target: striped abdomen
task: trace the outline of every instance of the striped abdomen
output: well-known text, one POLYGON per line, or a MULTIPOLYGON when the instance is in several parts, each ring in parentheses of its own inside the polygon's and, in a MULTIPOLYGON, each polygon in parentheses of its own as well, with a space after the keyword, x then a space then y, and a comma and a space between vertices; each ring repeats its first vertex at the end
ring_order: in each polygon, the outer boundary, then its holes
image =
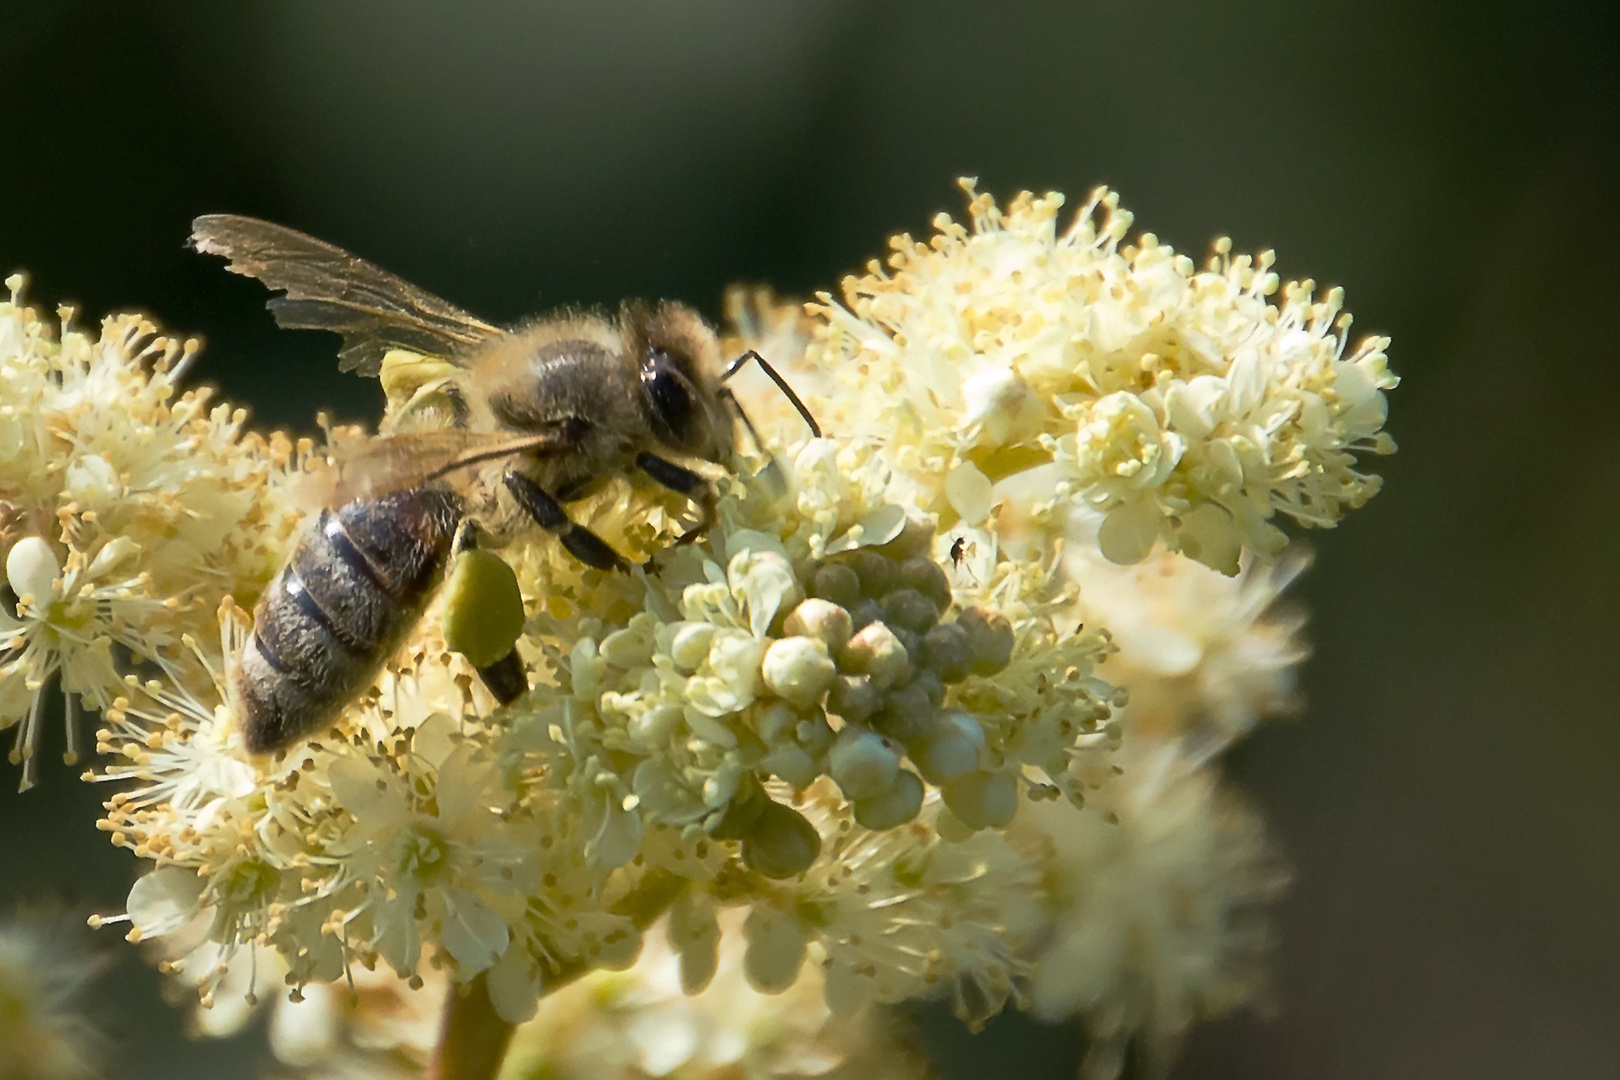
POLYGON ((334 511, 323 511, 257 605, 254 630, 244 648, 236 682, 243 712, 242 727, 247 748, 255 754, 275 751, 329 726, 346 703, 368 686, 420 616, 450 554, 461 511, 459 499, 445 491, 411 490, 349 503, 334 511))

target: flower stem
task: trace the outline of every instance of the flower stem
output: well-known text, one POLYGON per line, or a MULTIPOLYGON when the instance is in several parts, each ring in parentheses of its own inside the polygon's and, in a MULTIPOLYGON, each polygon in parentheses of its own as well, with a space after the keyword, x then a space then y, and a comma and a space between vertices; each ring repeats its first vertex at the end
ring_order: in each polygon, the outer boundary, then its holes
MULTIPOLYGON (((500 1017, 491 1001, 485 971, 463 986, 452 988, 446 1000, 439 1042, 426 1073, 426 1080, 492 1080, 499 1072, 516 1026, 500 1017)), ((612 906, 615 912, 629 918, 639 930, 644 930, 670 906, 687 882, 671 874, 656 871, 648 874, 637 887, 612 906)), ((539 993, 542 998, 582 977, 592 969, 583 959, 576 959, 547 971, 539 993)))
POLYGON ((426 1075, 429 1080, 487 1080, 497 1075, 515 1027, 497 1014, 488 992, 486 973, 481 973, 463 987, 452 987, 446 1001, 440 1039, 426 1075))

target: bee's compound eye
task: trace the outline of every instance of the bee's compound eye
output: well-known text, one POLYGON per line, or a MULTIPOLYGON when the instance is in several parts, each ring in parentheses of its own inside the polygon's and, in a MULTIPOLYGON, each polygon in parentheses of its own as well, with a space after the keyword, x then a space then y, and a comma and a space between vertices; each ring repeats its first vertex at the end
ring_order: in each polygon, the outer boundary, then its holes
POLYGON ((682 445, 691 439, 696 410, 692 395, 668 354, 662 350, 655 349, 650 354, 642 372, 643 382, 650 397, 657 418, 670 442, 682 445))

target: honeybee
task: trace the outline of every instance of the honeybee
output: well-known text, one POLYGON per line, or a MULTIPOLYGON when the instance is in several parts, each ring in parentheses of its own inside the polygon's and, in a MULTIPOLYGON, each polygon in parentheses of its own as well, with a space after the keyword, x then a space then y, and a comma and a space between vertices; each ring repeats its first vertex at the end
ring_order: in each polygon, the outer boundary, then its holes
MULTIPOLYGON (((725 381, 751 359, 783 390, 818 437, 821 432, 803 403, 764 359, 749 351, 721 371, 719 339, 695 311, 681 303, 624 303, 616 316, 575 312, 541 318, 508 330, 490 324, 333 245, 267 221, 232 215, 206 215, 193 221, 192 246, 227 258, 227 268, 284 293, 268 303, 282 327, 330 330, 343 335, 340 369, 378 377, 393 348, 443 359, 449 375, 434 384, 435 395, 448 405, 448 427, 378 436, 349 464, 342 493, 316 516, 255 608, 253 632, 244 647, 235 680, 246 747, 256 755, 280 750, 329 726, 346 703, 364 689, 421 616, 453 554, 477 544, 472 511, 499 499, 499 491, 471 491, 471 466, 507 459, 499 487, 523 517, 555 535, 577 560, 603 571, 627 571, 631 564, 605 540, 571 520, 563 506, 634 470, 689 499, 699 519, 677 542, 698 539, 715 521, 716 496, 708 479, 669 458, 683 457, 730 465, 737 419, 753 430, 725 381)), ((485 683, 503 705, 527 692, 527 676, 514 650, 477 668, 485 683)))

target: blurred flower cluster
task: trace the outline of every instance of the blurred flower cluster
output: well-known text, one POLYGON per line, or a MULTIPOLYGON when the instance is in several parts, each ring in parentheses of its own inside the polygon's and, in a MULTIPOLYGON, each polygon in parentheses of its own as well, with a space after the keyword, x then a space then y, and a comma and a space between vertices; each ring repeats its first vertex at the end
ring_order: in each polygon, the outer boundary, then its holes
POLYGON ((22 1080, 89 1080, 103 1074, 111 1045, 101 1030, 82 1014, 86 989, 106 965, 107 955, 88 942, 89 931, 78 920, 47 913, 42 906, 22 909, 0 920, 0 1077, 22 1080))
MULTIPOLYGON (((353 430, 315 444, 244 431, 243 415, 178 387, 193 354, 133 316, 109 319, 97 336, 25 308, 18 280, 0 315, 0 540, 8 585, 0 615, 0 724, 19 726, 16 756, 33 773, 42 701, 59 672, 75 753, 80 705, 100 711, 98 779, 113 785, 102 828, 147 863, 121 919, 200 1000, 199 1030, 226 1031, 272 1000, 277 1054, 289 1068, 336 1076, 418 1071, 437 1040, 440 1006, 478 993, 517 1034, 503 1076, 915 1075, 921 1061, 895 1045, 882 1006, 940 997, 976 1026, 1009 1003, 1086 1025, 1091 1076, 1115 1076, 1133 1039, 1162 1068, 1193 1021, 1257 999, 1268 942, 1264 910, 1286 878, 1255 813, 1219 784, 1216 756, 1263 718, 1295 710, 1302 618, 1276 601, 1306 562, 1273 519, 1326 527, 1377 490, 1353 455, 1385 452, 1383 340, 1349 346, 1340 295, 1278 278, 1222 241, 1203 272, 1149 235, 1125 244, 1130 218, 1102 191, 1059 233, 1060 196, 1019 196, 1005 209, 972 194, 970 227, 941 216, 930 243, 897 237, 892 259, 806 306, 745 290, 731 296, 728 346, 757 349, 790 376, 829 434, 814 440, 764 380, 737 386, 766 451, 714 472, 718 521, 698 542, 679 546, 683 507, 653 487, 626 482, 580 505, 574 516, 647 564, 628 574, 594 571, 539 534, 505 546, 527 607, 518 649, 532 689, 501 707, 446 640, 437 608, 331 728, 268 759, 246 753, 232 683, 254 602, 299 536, 302 492, 353 430)), ((420 423, 407 390, 393 388, 382 431, 420 423)))

